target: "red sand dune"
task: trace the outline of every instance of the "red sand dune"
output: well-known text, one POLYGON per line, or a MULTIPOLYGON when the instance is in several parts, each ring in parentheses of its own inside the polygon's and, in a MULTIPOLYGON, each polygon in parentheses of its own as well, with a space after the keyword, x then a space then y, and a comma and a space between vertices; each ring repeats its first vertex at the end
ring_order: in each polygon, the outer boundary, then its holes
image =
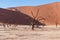
MULTIPOLYGON (((27 6, 19 7, 7 8, 6 10, 13 11, 17 11, 21 12, 21 13, 29 16, 33 18, 34 18, 31 13, 31 10, 33 12, 34 16, 36 15, 38 10, 39 10, 37 17, 40 17, 45 18, 44 23, 48 25, 53 25, 57 23, 60 24, 60 3, 59 2, 55 2, 53 3, 48 4, 37 6, 27 6)), ((39 20, 39 22, 43 22, 41 21, 39 20)), ((5 12, 7 13, 9 11, 5 12)), ((24 19, 23 17, 22 21, 24 19)), ((19 20, 18 18, 17 22, 19 20)), ((21 18, 24 16, 20 17, 21 18)), ((0 12, 1 12, 1 11, 0 10, 0 12)), ((11 13, 11 12, 10 11, 10 13, 11 13)), ((5 15, 6 15, 7 14, 5 14, 5 15)), ((17 19, 17 18, 16 17, 16 19, 17 19)), ((30 20, 30 19, 29 18, 29 20, 30 20)))

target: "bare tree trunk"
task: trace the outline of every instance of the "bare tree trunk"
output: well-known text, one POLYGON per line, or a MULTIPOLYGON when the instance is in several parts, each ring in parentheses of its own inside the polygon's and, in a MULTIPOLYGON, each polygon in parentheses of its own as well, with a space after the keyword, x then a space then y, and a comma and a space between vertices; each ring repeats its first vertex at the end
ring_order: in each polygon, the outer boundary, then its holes
POLYGON ((6 28, 6 26, 3 22, 2 26, 5 28, 6 28))
POLYGON ((34 19, 31 24, 32 28, 33 31, 34 29, 34 19))
POLYGON ((59 23, 56 23, 56 29, 58 24, 59 23))

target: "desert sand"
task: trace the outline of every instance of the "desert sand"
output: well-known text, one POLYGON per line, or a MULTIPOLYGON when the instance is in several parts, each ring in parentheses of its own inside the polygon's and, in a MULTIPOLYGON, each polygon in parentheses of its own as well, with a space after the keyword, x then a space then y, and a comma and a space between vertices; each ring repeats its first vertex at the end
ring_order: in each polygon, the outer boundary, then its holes
POLYGON ((7 29, 3 28, 3 26, 0 27, 0 40, 60 40, 60 26, 57 27, 56 29, 56 26, 49 26, 50 25, 46 26, 43 28, 41 30, 40 28, 35 28, 35 30, 33 30, 31 29, 31 26, 27 26, 25 25, 25 26, 20 26, 18 25, 16 28, 13 28, 13 29, 10 27, 10 28, 6 28, 7 29), (49 26, 49 27, 48 27, 49 26))

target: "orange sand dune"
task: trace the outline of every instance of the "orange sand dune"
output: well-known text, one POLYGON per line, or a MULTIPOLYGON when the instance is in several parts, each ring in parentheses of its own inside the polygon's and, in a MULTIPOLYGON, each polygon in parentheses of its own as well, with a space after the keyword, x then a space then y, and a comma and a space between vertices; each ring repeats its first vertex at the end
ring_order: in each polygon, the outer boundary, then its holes
MULTIPOLYGON (((55 2, 53 3, 48 4, 37 6, 26 6, 20 7, 8 8, 10 10, 16 11, 16 9, 21 12, 25 14, 30 16, 30 17, 34 18, 31 13, 32 10, 35 17, 35 14, 36 16, 38 9, 39 11, 39 12, 37 16, 39 16, 45 18, 44 22, 46 23, 44 24, 52 24, 50 25, 58 23, 59 25, 60 23, 60 3, 59 2, 55 2)), ((40 21, 40 20, 39 19, 39 21, 40 21)))
MULTIPOLYGON (((31 24, 31 22, 34 17, 32 15, 31 11, 32 11, 34 16, 36 16, 37 14, 37 19, 39 17, 40 18, 44 18, 44 20, 45 18, 44 23, 48 25, 53 25, 57 23, 58 24, 60 24, 60 3, 59 2, 55 2, 53 3, 48 4, 37 6, 29 6, 15 7, 8 8, 6 9, 0 8, 0 22, 4 22, 7 23, 5 22, 12 23, 23 24, 23 23, 27 24, 31 24), (37 13, 38 12, 38 16, 37 13), (38 10, 39 10, 40 11, 38 11, 38 10)), ((43 22, 44 21, 38 20, 39 22, 43 22)))

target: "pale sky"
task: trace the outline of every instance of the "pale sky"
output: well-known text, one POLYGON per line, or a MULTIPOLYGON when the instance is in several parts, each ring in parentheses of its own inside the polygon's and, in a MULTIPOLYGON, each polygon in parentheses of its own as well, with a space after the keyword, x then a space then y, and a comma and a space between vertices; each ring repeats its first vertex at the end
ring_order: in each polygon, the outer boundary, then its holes
POLYGON ((0 8, 6 8, 10 7, 23 6, 35 6, 39 5, 46 4, 54 2, 60 2, 60 0, 0 0, 0 8))

